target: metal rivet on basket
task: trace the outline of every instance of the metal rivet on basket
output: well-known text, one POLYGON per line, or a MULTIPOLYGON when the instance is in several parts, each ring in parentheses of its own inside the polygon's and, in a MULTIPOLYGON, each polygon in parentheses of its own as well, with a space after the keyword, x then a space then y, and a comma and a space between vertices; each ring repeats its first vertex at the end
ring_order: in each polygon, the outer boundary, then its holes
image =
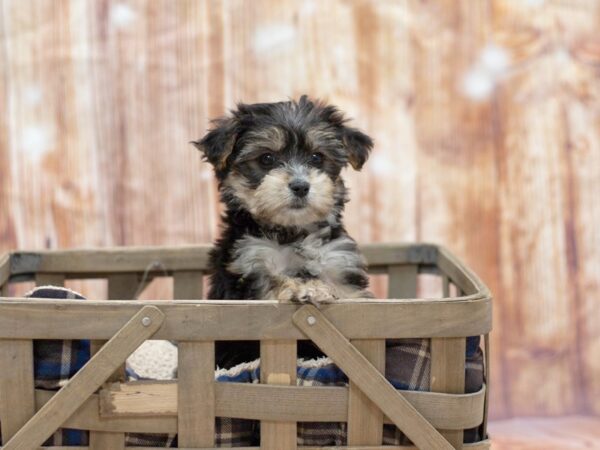
POLYGON ((313 316, 308 316, 307 319, 308 324, 312 326, 313 325, 316 323, 316 318, 313 316))
POLYGON ((151 318, 149 317, 143 317, 142 320, 142 325, 146 327, 150 326, 152 322, 151 318))

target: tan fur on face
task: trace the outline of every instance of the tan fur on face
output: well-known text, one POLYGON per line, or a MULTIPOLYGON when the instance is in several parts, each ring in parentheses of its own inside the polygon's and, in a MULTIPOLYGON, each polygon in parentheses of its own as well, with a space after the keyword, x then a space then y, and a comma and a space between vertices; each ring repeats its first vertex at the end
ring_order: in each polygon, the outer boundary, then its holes
POLYGON ((276 126, 272 126, 256 130, 249 131, 245 138, 247 142, 244 148, 240 153, 238 160, 242 160, 251 158, 255 156, 259 153, 263 153, 266 149, 270 151, 277 152, 283 148, 285 144, 285 135, 282 129, 276 126))
POLYGON ((306 134, 307 140, 311 147, 317 149, 324 147, 337 147, 341 146, 340 142, 339 142, 335 133, 329 128, 325 126, 316 126, 309 129, 306 134))
POLYGON ((307 198, 307 205, 300 209, 294 209, 290 207, 294 197, 288 186, 293 176, 290 171, 283 168, 273 170, 266 175, 259 186, 253 191, 243 177, 236 174, 231 174, 225 182, 225 186, 231 189, 242 203, 255 218, 274 224, 284 226, 294 226, 301 227, 319 221, 325 220, 333 208, 335 201, 334 194, 335 186, 331 179, 324 173, 316 170, 309 170, 306 179, 311 185, 307 198))

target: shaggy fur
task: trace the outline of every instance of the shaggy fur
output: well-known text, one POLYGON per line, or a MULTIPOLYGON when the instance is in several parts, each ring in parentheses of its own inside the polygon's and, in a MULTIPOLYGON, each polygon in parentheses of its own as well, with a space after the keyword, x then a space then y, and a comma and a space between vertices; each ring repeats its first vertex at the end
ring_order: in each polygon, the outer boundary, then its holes
MULTIPOLYGON (((358 171, 363 166, 372 147, 372 140, 360 131, 347 126, 345 117, 334 107, 303 97, 298 101, 257 104, 240 104, 231 116, 214 121, 214 126, 203 139, 194 143, 214 167, 222 200, 226 207, 223 220, 224 230, 211 255, 212 276, 209 299, 273 299, 303 302, 329 302, 339 298, 370 297, 366 267, 354 240, 346 233, 341 219, 348 194, 339 173, 348 164, 358 171)), ((220 367, 229 367, 238 362, 250 360, 258 355, 258 344, 238 344, 234 346, 217 345, 217 359, 220 367)), ((316 353, 310 346, 300 346, 300 357, 314 357, 316 353)))

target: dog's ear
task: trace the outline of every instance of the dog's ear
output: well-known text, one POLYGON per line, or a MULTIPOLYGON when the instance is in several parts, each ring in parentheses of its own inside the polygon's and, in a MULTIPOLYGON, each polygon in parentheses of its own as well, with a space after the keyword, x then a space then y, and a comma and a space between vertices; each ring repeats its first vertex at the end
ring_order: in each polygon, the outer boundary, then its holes
POLYGON ((373 145, 373 141, 369 136, 354 128, 343 126, 342 129, 342 142, 348 154, 348 159, 353 168, 357 171, 361 169, 368 158, 373 145))
POLYGON ((212 122, 213 126, 211 130, 199 141, 192 141, 191 143, 202 152, 205 159, 215 167, 215 169, 220 171, 226 168, 227 160, 233 150, 239 130, 238 122, 236 118, 221 118, 212 122))
MULTIPOLYGON (((360 170, 368 158, 373 145, 373 141, 369 136, 354 128, 346 126, 348 120, 338 108, 332 105, 327 105, 318 101, 315 103, 320 110, 321 117, 325 120, 337 130, 347 154, 349 162, 356 171, 360 170)), ((309 104, 314 104, 304 96, 300 100, 301 105, 303 101, 309 104)))

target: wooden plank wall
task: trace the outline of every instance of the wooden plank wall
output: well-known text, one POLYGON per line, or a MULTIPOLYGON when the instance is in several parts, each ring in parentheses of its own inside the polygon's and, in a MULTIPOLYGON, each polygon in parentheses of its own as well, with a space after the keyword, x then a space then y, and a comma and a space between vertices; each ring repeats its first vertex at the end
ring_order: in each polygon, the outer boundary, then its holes
MULTIPOLYGON (((346 173, 353 196, 346 215, 349 229, 360 242, 429 240, 446 244, 480 274, 496 295, 492 361, 495 384, 492 394, 492 417, 541 414, 600 413, 600 204, 596 198, 600 189, 600 3, 594 0, 521 0, 353 1, 233 0, 225 1, 7 0, 0 3, 0 249, 197 243, 212 241, 218 230, 217 194, 210 169, 187 142, 204 134, 209 118, 220 115, 237 102, 274 101, 306 93, 335 102, 376 139, 376 150, 362 174, 346 173)), ((82 287, 91 295, 101 295, 96 285, 82 287)))

